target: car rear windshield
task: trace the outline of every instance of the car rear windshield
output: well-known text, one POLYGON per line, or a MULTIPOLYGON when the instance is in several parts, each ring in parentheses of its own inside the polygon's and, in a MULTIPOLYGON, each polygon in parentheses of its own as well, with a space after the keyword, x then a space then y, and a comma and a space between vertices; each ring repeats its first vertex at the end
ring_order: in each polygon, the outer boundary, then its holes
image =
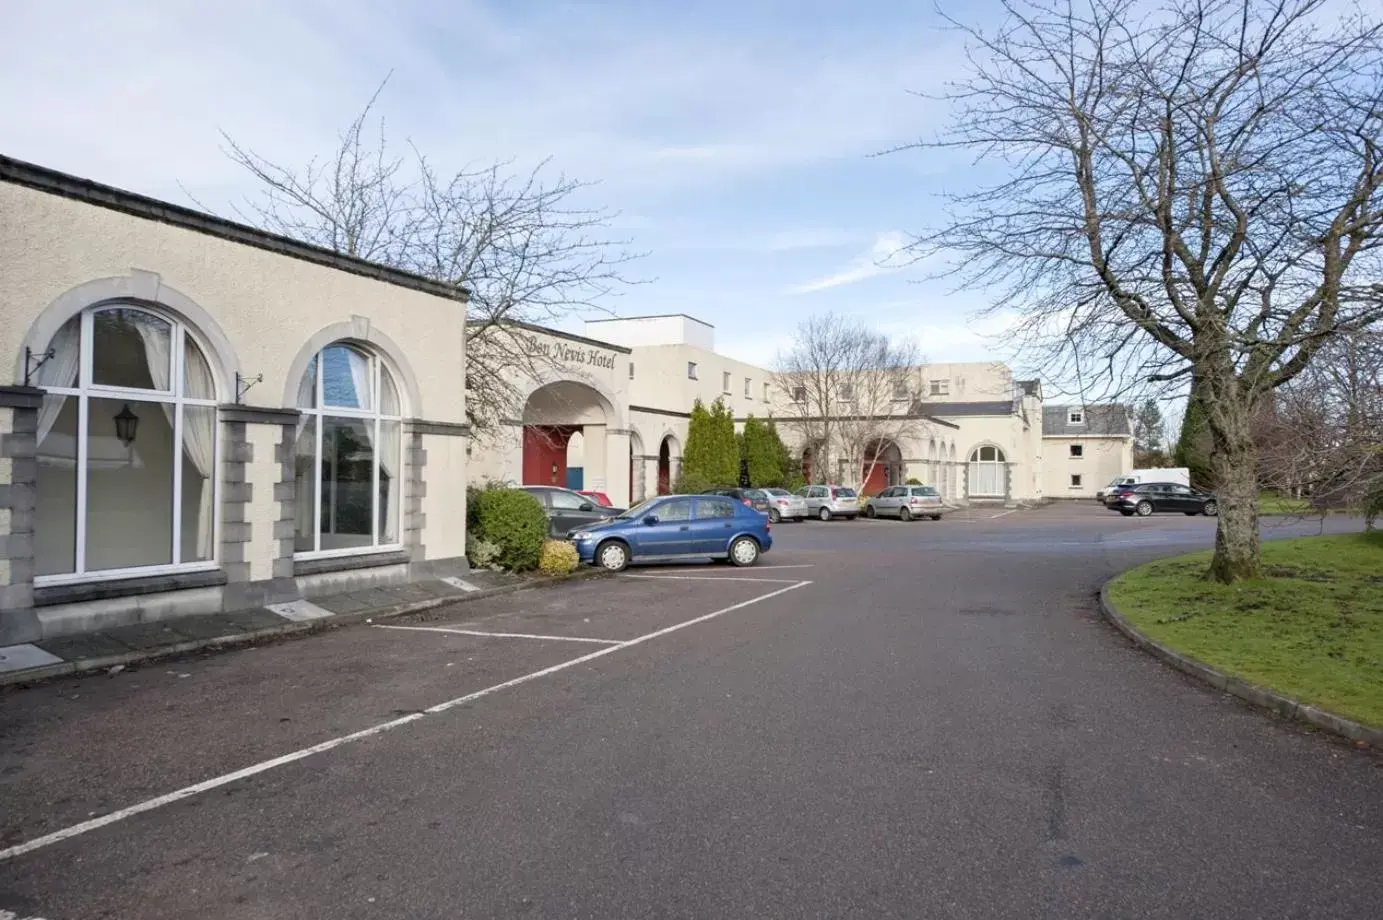
POLYGON ((838 487, 833 490, 833 496, 840 498, 849 498, 856 497, 856 492, 852 488, 844 487, 838 487))
POLYGON ((939 496, 939 492, 935 487, 925 486, 923 487, 916 487, 912 489, 912 494, 917 495, 931 497, 939 496))
POLYGON ((765 492, 762 490, 750 488, 751 489, 744 489, 743 492, 744 497, 751 499, 762 499, 767 497, 765 492))

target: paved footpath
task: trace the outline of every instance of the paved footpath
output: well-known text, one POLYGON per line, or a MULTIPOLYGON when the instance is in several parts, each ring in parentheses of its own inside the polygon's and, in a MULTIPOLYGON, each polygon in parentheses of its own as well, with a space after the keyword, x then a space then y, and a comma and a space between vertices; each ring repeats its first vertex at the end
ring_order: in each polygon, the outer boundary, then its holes
POLYGON ((41 918, 668 917, 1367 917, 1383 902, 1383 762, 1210 692, 1140 653, 1098 618, 1092 593, 1108 574, 1148 557, 1206 542, 1206 521, 1022 513, 1001 519, 782 526, 766 565, 748 572, 719 567, 663 569, 499 597, 370 626, 179 664, 53 682, 0 697, 0 910, 41 918))

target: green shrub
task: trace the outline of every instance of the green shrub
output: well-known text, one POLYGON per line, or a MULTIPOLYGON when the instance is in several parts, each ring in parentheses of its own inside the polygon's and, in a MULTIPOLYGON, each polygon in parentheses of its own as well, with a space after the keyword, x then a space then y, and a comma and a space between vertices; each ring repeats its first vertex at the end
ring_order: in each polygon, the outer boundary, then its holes
POLYGON ((474 568, 489 569, 498 567, 496 562, 501 552, 501 547, 497 544, 489 541, 476 539, 472 533, 468 533, 466 554, 469 564, 474 568))
POLYGON ((924 483, 919 479, 915 477, 908 477, 906 481, 906 485, 924 485, 924 483))
POLYGON ((572 573, 577 567, 580 562, 575 547, 565 541, 553 540, 548 540, 542 544, 539 566, 539 570, 544 574, 551 576, 562 576, 572 573))
POLYGON ((694 471, 684 471, 673 485, 673 493, 678 494, 701 494, 719 486, 709 478, 694 471))
POLYGON ((504 488, 487 488, 480 492, 475 501, 475 527, 473 532, 476 539, 497 545, 500 551, 494 562, 503 569, 513 572, 529 571, 537 567, 544 541, 547 537, 548 523, 543 507, 534 496, 521 490, 504 488))

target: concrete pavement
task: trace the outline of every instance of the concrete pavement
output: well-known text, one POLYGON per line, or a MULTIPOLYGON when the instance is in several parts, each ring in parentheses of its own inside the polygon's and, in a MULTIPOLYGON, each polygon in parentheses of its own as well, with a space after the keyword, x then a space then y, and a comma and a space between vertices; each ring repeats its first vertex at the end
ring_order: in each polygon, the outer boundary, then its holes
POLYGON ((1383 895, 1383 770, 1378 760, 1270 718, 1175 674, 1136 650, 1099 619, 1092 593, 1108 575, 1144 559, 1207 543, 1211 521, 1164 516, 1131 521, 1090 508, 1052 508, 989 519, 780 525, 764 566, 746 571, 713 566, 637 570, 629 577, 489 599, 393 623, 417 629, 349 628, 311 639, 118 676, 67 679, 0 697, 0 792, 5 803, 0 848, 22 846, 319 745, 326 747, 0 860, 0 910, 44 917, 806 917, 1331 917, 1369 915, 1383 895))

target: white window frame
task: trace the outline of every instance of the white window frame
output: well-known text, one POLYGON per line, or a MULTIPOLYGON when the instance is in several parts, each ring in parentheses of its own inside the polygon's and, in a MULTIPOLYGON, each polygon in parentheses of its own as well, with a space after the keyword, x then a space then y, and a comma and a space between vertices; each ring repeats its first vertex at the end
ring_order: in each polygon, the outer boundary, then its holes
POLYGON ((791 392, 791 396, 792 400, 795 404, 802 405, 806 404, 807 400, 807 388, 804 386, 793 386, 791 392))
POLYGON ((727 371, 722 373, 722 392, 726 395, 730 395, 732 391, 731 385, 733 376, 731 372, 727 371))
POLYGON ((896 382, 893 387, 892 401, 897 402, 909 402, 911 399, 911 394, 906 382, 896 382))
POLYGON ((313 550, 294 551, 294 559, 308 560, 370 555, 401 550, 403 546, 402 508, 403 504, 404 460, 402 421, 403 417, 403 393, 399 386, 397 374, 391 375, 400 410, 400 415, 386 415, 381 410, 381 374, 388 372, 379 353, 352 340, 336 340, 324 346, 309 359, 308 368, 315 367, 314 407, 297 406, 303 417, 312 417, 315 421, 314 473, 318 477, 314 489, 313 526, 313 550), (321 519, 323 484, 321 476, 324 418, 345 418, 372 421, 372 482, 371 545, 322 550, 321 545, 321 519), (352 348, 367 356, 371 365, 371 409, 366 410, 324 405, 324 365, 322 357, 324 351, 337 346, 352 348), (380 533, 379 505, 381 422, 394 421, 400 424, 399 451, 395 475, 401 478, 398 507, 394 508, 396 541, 392 543, 375 543, 380 533))
POLYGON ((1084 458, 1084 444, 1070 444, 1068 447, 1068 459, 1080 460, 1084 458))
POLYGON ((1070 483, 1069 488, 1076 489, 1083 488, 1083 478, 1082 474, 1070 474, 1070 483))
POLYGON ((687 364, 687 378, 693 380, 698 380, 698 366, 696 362, 689 361, 687 364))
POLYGON ((933 379, 929 381, 930 387, 929 395, 949 395, 949 381, 942 379, 933 379))
POLYGON ((219 566, 220 505, 220 424, 217 416, 212 462, 212 534, 211 559, 181 563, 182 504, 181 499, 184 407, 190 406, 217 409, 218 400, 183 396, 185 365, 185 343, 189 337, 211 367, 210 349, 176 315, 137 303, 116 300, 85 308, 80 315, 78 386, 72 387, 44 386, 45 394, 78 399, 74 555, 72 572, 33 576, 34 587, 79 583, 111 581, 168 574, 216 570, 219 566), (89 411, 90 399, 107 399, 147 405, 173 405, 172 520, 172 563, 86 571, 89 411), (115 309, 144 312, 170 324, 170 391, 163 391, 93 384, 93 319, 97 313, 115 309))
POLYGON ((752 379, 749 377, 744 377, 744 398, 752 400, 752 379))
POLYGON ((762 397, 762 401, 766 403, 770 402, 771 397, 770 392, 770 384, 768 381, 764 381, 762 385, 763 390, 762 397))
POLYGON ((1077 425, 1085 425, 1083 410, 1070 410, 1068 413, 1068 424, 1077 425))

